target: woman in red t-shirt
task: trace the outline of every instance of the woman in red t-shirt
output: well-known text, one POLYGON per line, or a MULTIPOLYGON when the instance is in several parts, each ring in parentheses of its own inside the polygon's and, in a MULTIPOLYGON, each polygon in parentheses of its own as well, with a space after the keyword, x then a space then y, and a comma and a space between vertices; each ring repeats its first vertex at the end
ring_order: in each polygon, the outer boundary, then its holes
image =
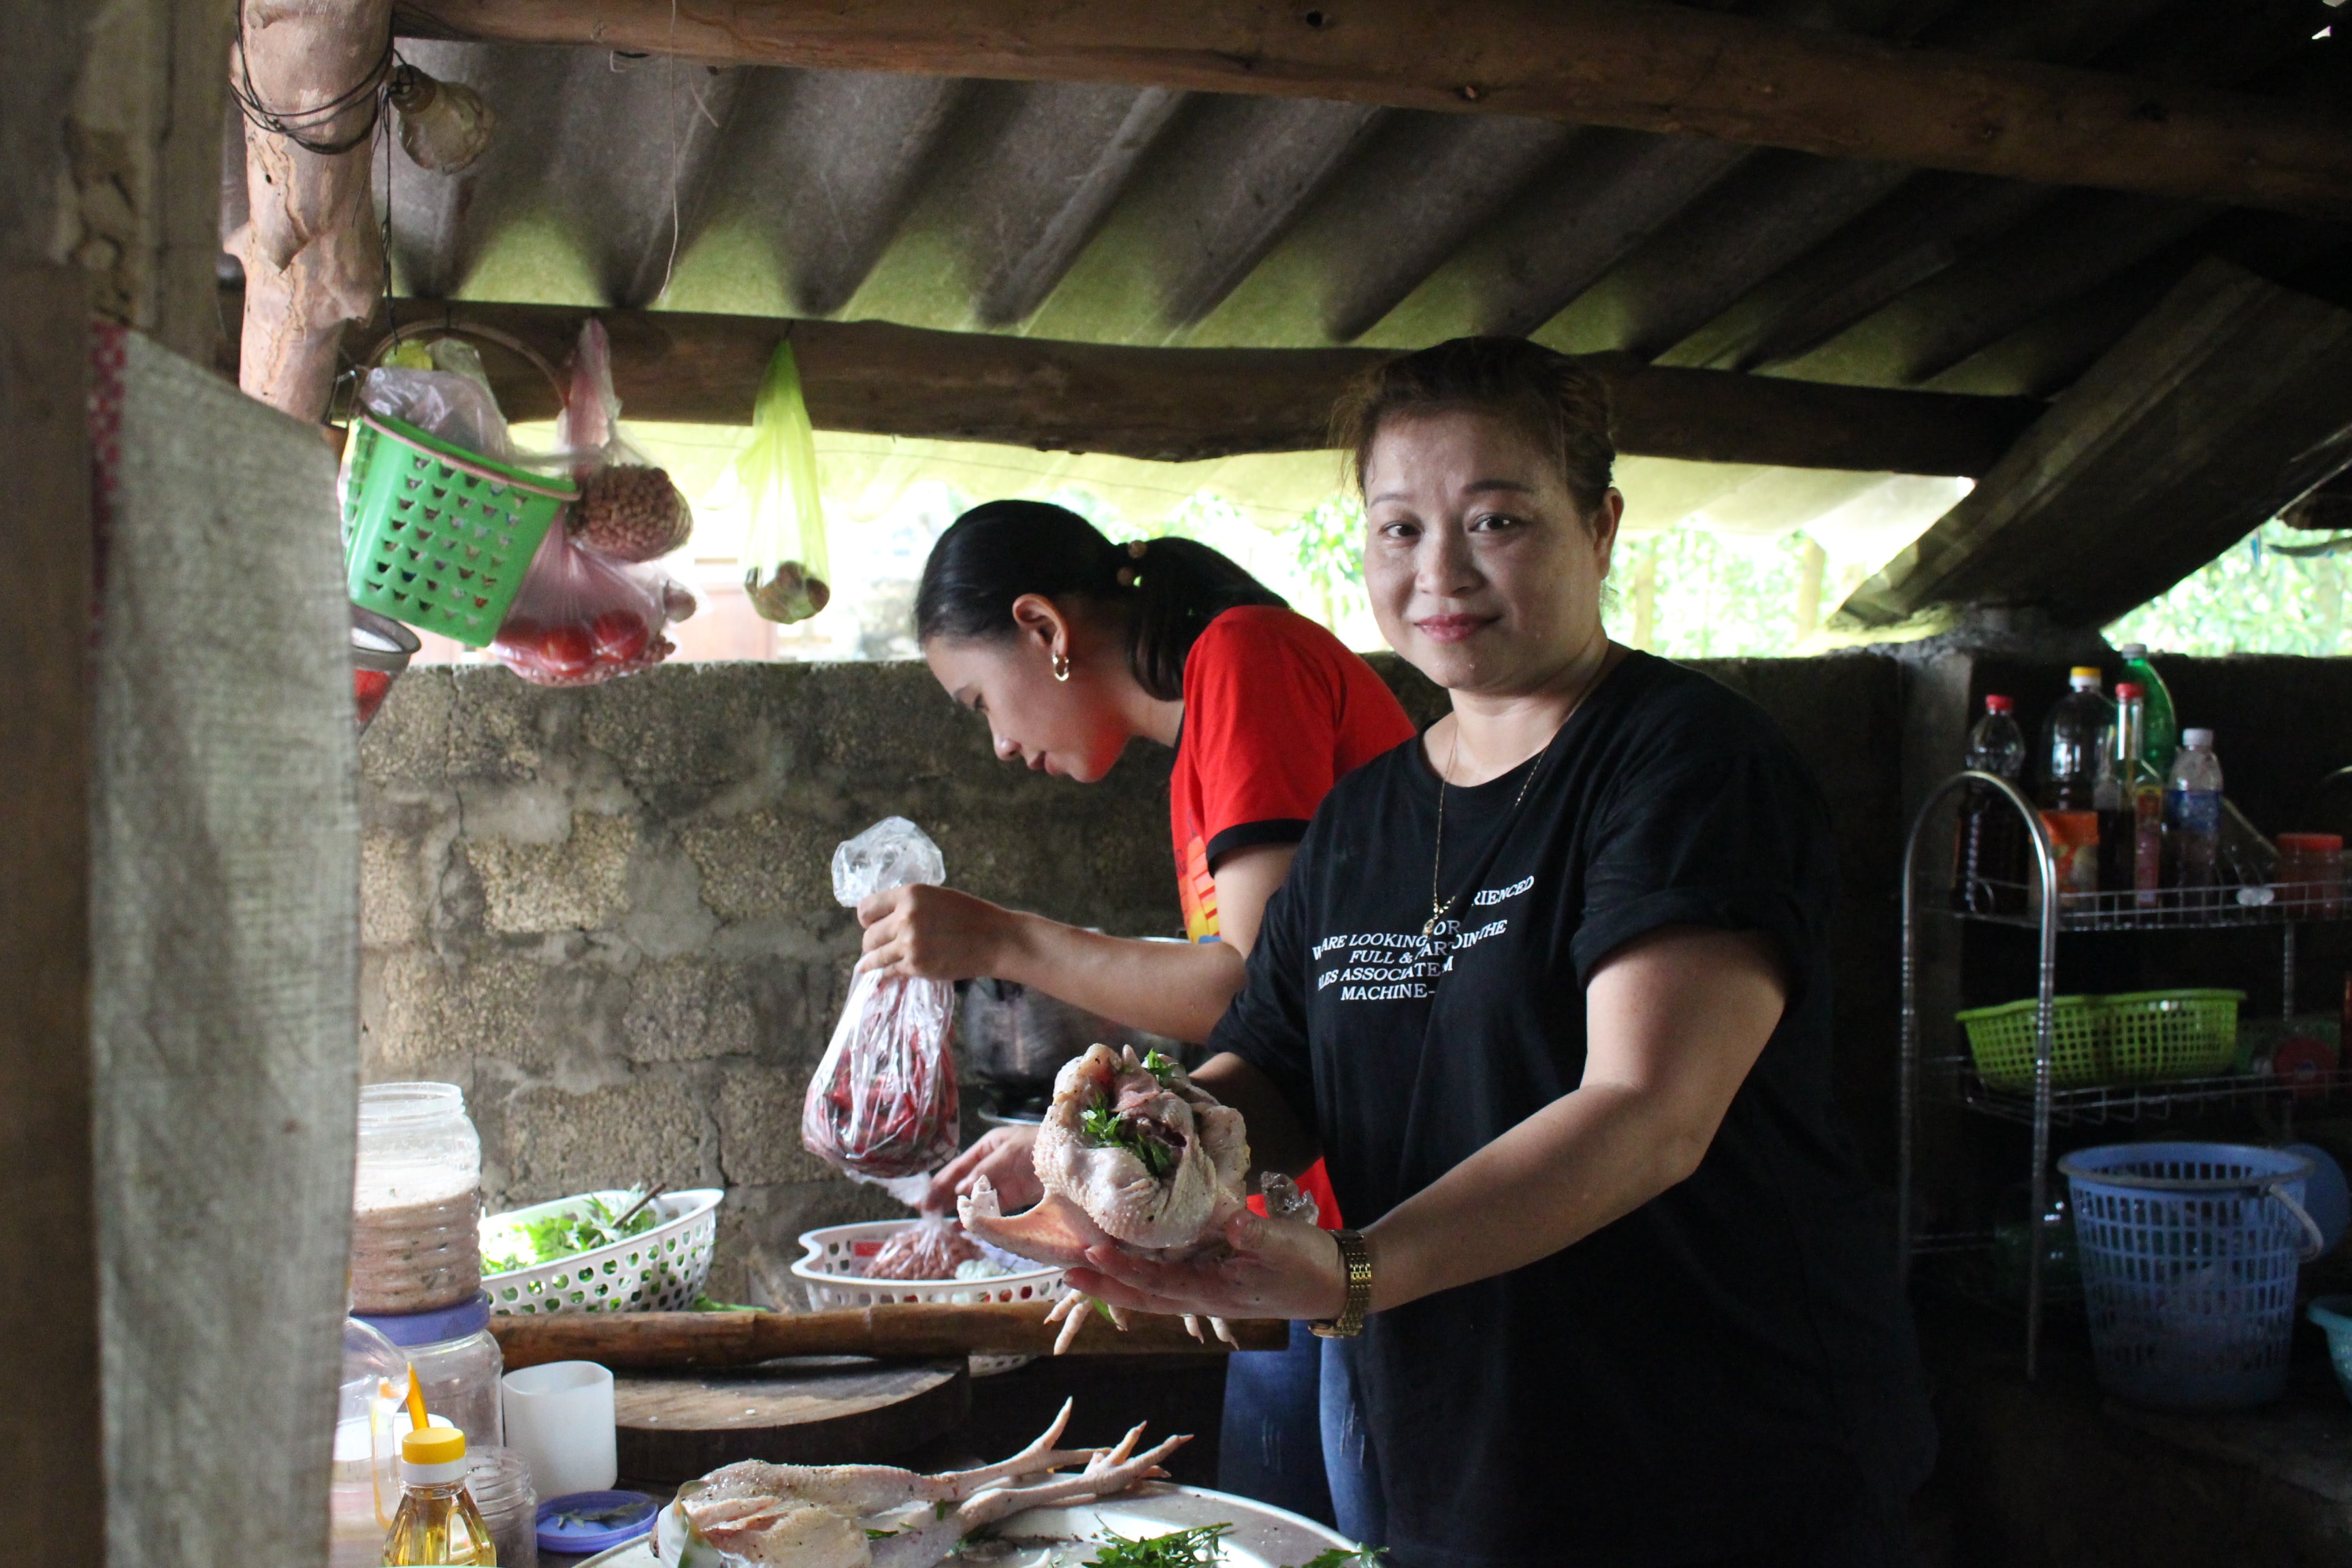
MULTIPOLYGON (((972 509, 941 535, 925 566, 915 610, 924 658, 954 700, 989 718, 998 757, 1087 784, 1101 779, 1137 736, 1175 748, 1170 822, 1187 945, 1108 937, 933 885, 896 889, 864 902, 865 969, 946 979, 989 976, 1019 983, 1136 1028, 1186 1041, 1203 1041, 1244 982, 1244 962, 1316 807, 1339 776, 1415 735, 1396 699, 1366 663, 1217 551, 1171 537, 1115 545, 1076 513, 1046 503, 1005 500, 972 509)), ((1220 1485, 1328 1520, 1317 1416, 1317 1341, 1294 1324, 1292 1351, 1235 1357, 1230 1364, 1220 1485)), ((1034 1131, 998 1128, 939 1173, 927 1206, 943 1209, 985 1174, 1011 1210, 1042 1196, 1029 1157, 1034 1131)), ((1329 1227, 1340 1218, 1320 1163, 1300 1179, 1329 1227)))

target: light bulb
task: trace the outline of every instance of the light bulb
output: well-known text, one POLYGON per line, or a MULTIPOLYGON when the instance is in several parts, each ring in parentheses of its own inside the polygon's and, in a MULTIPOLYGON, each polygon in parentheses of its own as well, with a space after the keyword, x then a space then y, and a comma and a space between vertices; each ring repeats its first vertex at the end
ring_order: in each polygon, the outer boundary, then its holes
POLYGON ((473 165, 486 150, 496 124, 496 114, 477 91, 461 84, 439 81, 415 67, 404 63, 394 68, 388 97, 399 115, 401 144, 417 166, 435 173, 457 174, 473 165))

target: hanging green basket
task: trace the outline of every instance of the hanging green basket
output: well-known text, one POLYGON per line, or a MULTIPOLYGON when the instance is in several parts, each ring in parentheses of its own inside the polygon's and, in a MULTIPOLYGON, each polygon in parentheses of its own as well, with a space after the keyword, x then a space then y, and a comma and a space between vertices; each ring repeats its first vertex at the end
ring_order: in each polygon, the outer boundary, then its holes
POLYGON ((344 500, 344 531, 351 601, 408 625, 478 647, 492 642, 547 531, 579 493, 570 479, 531 473, 445 442, 398 418, 365 412, 350 426, 352 449, 344 500))

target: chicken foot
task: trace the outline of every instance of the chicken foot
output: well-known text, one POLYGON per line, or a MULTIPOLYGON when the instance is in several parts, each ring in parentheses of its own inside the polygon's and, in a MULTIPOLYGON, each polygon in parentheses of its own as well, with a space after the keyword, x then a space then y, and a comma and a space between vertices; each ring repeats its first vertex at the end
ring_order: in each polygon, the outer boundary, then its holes
POLYGON ((1133 1452, 1145 1428, 1139 1424, 1112 1449, 1097 1451, 1081 1473, 1028 1485, 999 1488, 982 1491, 947 1515, 870 1542, 872 1568, 930 1568, 947 1556, 964 1537, 986 1525, 1032 1508, 1097 1499, 1116 1494, 1144 1480, 1163 1475, 1159 1463, 1190 1440, 1189 1436, 1174 1436, 1140 1454, 1133 1452))

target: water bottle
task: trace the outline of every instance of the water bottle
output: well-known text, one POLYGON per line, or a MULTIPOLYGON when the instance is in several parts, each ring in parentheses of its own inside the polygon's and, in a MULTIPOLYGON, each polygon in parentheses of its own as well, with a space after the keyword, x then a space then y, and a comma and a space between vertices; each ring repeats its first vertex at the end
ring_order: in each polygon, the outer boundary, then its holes
POLYGON ((2111 743, 2115 708, 2100 691, 2101 674, 2095 667, 2075 667, 2069 675, 2070 691, 2053 706, 2043 730, 2042 801, 2050 810, 2084 813, 2095 810, 2095 791, 2102 757, 2111 743))
MULTIPOLYGON (((2023 821, 2014 805, 1987 785, 1969 784, 1961 802, 1951 895, 1955 910, 1976 914, 2020 914, 2025 908, 2026 863, 2023 821)), ((2016 783, 2021 777, 2025 755, 2025 742, 2014 718, 2011 698, 1996 694, 1985 698, 1985 710, 1969 735, 1963 765, 2016 783)))
POLYGON ((2096 784, 2104 755, 2112 743, 2114 707, 2100 692, 2100 672, 2094 667, 2075 667, 2070 673, 2070 691, 2055 704, 2044 728, 2042 752, 2042 820, 2051 843, 2059 890, 2063 894, 2089 894, 2099 889, 2096 784))
POLYGON ((2150 773, 2159 781, 2167 777, 2179 742, 2176 711, 2168 689, 2149 660, 2146 645, 2131 642, 2117 649, 2125 662, 2120 679, 2140 686, 2145 697, 2145 711, 2141 740, 2141 755, 2150 773))
POLYGON ((2216 886, 2219 846, 2221 833, 2223 777, 2210 729, 2190 728, 2182 731, 2180 748, 2171 767, 2166 802, 2165 852, 2169 885, 2185 889, 2209 889, 2216 886))

